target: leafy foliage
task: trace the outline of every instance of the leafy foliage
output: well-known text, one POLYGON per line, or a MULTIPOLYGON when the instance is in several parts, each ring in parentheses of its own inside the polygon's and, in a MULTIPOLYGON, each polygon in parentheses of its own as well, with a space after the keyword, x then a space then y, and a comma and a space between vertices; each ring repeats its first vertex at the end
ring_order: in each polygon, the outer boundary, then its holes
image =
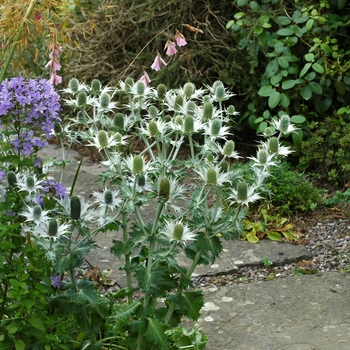
POLYGON ((271 215, 266 212, 268 211, 262 208, 258 214, 258 219, 252 222, 248 219, 244 220, 243 226, 245 230, 240 239, 249 241, 251 243, 257 243, 261 239, 265 237, 273 241, 282 241, 283 239, 288 242, 297 241, 299 238, 298 234, 292 231, 294 225, 290 223, 288 218, 282 217, 279 214, 271 215))
POLYGON ((337 191, 336 192, 332 197, 326 199, 321 203, 327 206, 335 206, 341 203, 350 203, 350 189, 346 189, 348 190, 344 191, 345 192, 337 191))
POLYGON ((310 125, 310 137, 302 143, 298 155, 300 159, 300 164, 298 165, 302 170, 306 170, 312 173, 315 177, 327 180, 338 186, 343 186, 350 181, 350 165, 348 155, 350 151, 350 128, 349 124, 350 116, 350 111, 342 113, 338 111, 327 117, 322 121, 315 122, 310 125))
POLYGON ((304 211, 314 210, 318 204, 322 202, 322 197, 319 191, 305 175, 296 171, 291 170, 289 165, 286 163, 281 163, 279 166, 274 168, 271 173, 271 176, 267 179, 266 184, 267 191, 271 193, 269 200, 270 202, 280 213, 291 214, 296 211, 304 211))
MULTIPOLYGON (((279 1, 267 0, 260 4, 255 1, 235 0, 236 12, 233 19, 228 22, 226 27, 233 32, 238 42, 237 49, 246 53, 246 59, 240 62, 241 67, 247 72, 241 81, 247 92, 248 109, 242 117, 249 121, 249 125, 259 133, 264 131, 269 120, 281 110, 286 110, 288 114, 292 116, 292 121, 304 128, 293 135, 293 140, 296 145, 300 145, 303 137, 307 136, 308 124, 321 120, 327 116, 332 108, 337 110, 346 107, 350 103, 349 38, 346 32, 346 28, 350 13, 348 8, 341 6, 342 10, 337 7, 336 2, 318 1, 301 2, 292 0, 284 1, 282 5, 279 1), (250 87, 258 86, 257 90, 250 87)), ((312 161, 310 152, 308 161, 312 161)))

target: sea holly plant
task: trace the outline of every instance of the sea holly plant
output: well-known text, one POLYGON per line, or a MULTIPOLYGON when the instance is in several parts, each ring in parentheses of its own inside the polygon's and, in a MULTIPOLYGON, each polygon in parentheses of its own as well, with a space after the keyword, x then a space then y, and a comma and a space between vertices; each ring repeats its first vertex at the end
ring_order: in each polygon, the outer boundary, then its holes
MULTIPOLYGON (((203 349, 208 338, 198 329, 186 330, 181 324, 182 317, 197 320, 204 302, 202 291, 191 288, 192 275, 197 265, 214 263, 222 250, 223 240, 236 239, 243 231, 243 222, 250 204, 260 199, 263 186, 271 167, 277 166, 279 158, 287 156, 291 151, 280 143, 280 136, 296 131, 288 116, 284 115, 265 130, 266 139, 258 148, 256 157, 251 157, 252 163, 249 179, 230 166, 240 160, 228 124, 237 113, 233 105, 225 107, 224 102, 232 95, 220 81, 199 89, 189 82, 179 89, 168 89, 163 83, 154 88, 144 82, 145 78, 135 82, 129 78, 114 87, 103 87, 96 78, 89 85, 72 78, 64 91, 66 104, 74 111, 73 117, 61 123, 57 115, 44 118, 45 114, 57 110, 42 103, 33 116, 32 99, 39 99, 40 93, 28 90, 26 98, 15 92, 19 84, 36 86, 44 80, 26 81, 20 78, 5 80, 0 86, 0 97, 9 104, 2 112, 2 159, 1 178, 2 202, 1 209, 2 225, 12 228, 1 231, 1 325, 6 331, 1 340, 5 346, 21 339, 20 347, 51 342, 55 348, 85 348, 98 349, 110 345, 128 349, 179 349, 184 348, 203 349), (119 259, 123 259, 127 286, 112 297, 122 306, 117 311, 97 291, 92 281, 77 278, 76 271, 86 254, 96 248, 99 234, 112 230, 115 234, 110 251, 119 259), (100 191, 89 201, 74 194, 74 182, 69 195, 61 184, 48 178, 55 168, 68 166, 67 155, 72 144, 78 142, 96 148, 101 155, 100 191), (61 141, 63 158, 61 162, 37 158, 38 144, 36 133, 39 126, 44 128, 39 135, 55 136, 61 141), (181 265, 178 258, 182 251, 190 261, 187 267, 181 265), (61 323, 73 325, 67 338, 61 323), (144 147, 132 148, 135 139, 141 140, 144 147), (25 302, 14 298, 23 293, 25 302), (146 205, 148 213, 147 218, 143 214, 146 205), (47 315, 38 319, 37 313, 47 315), (54 334, 58 328, 63 334, 54 334), (41 303, 36 304, 35 294, 41 303), (153 209, 153 219, 148 219, 153 209)), ((50 84, 50 98, 59 102, 54 88, 50 84)))

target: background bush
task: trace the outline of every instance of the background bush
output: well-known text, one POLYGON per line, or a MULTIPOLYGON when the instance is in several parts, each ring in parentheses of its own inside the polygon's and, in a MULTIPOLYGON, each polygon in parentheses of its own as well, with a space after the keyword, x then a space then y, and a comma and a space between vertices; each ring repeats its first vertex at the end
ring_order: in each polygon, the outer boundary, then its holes
POLYGON ((344 184, 349 164, 346 158, 340 155, 347 153, 346 145, 335 137, 331 130, 336 129, 338 135, 344 135, 346 122, 349 118, 350 90, 350 39, 347 29, 350 19, 350 7, 345 0, 297 1, 263 0, 259 1, 237 0, 233 2, 208 0, 199 2, 194 0, 177 2, 167 0, 138 2, 121 1, 77 1, 69 0, 70 6, 75 6, 71 22, 78 30, 72 30, 72 37, 77 46, 66 49, 65 79, 73 77, 86 81, 98 78, 104 83, 113 83, 128 76, 138 79, 146 69, 150 75, 153 87, 162 82, 171 87, 176 87, 190 81, 196 84, 210 84, 219 78, 236 94, 235 105, 241 116, 236 118, 233 127, 236 131, 247 133, 252 129, 259 133, 263 131, 271 119, 282 113, 288 113, 301 129, 291 140, 298 151, 295 158, 297 164, 301 158, 300 168, 319 171, 319 161, 324 162, 321 173, 344 184), (164 45, 168 38, 173 38, 176 28, 185 35, 188 45, 179 50, 179 54, 171 58, 168 66, 155 74, 149 69, 157 51, 163 53, 164 45), (195 34, 182 25, 189 24, 202 30, 203 34, 195 34), (320 137, 327 135, 320 144, 320 137))
POLYGON ((234 36, 225 29, 226 24, 235 11, 230 1, 205 0, 200 2, 192 0, 186 1, 161 0, 157 1, 142 1, 112 0, 102 1, 82 0, 75 2, 75 11, 72 24, 85 23, 85 34, 80 30, 72 32, 72 38, 79 47, 72 47, 66 58, 66 78, 77 77, 82 81, 90 81, 94 78, 100 79, 103 84, 107 83, 112 84, 129 76, 135 79, 139 79, 145 70, 149 73, 153 87, 161 82, 169 87, 176 87, 190 81, 197 85, 204 84, 210 84, 219 78, 225 83, 233 84, 232 74, 235 70, 234 62, 236 53, 233 49, 235 42, 234 36), (176 29, 183 33, 188 43, 186 47, 179 50, 179 54, 174 57, 165 69, 153 74, 150 68, 158 50, 164 57, 164 46, 168 38, 173 39, 176 29), (187 24, 200 29, 203 33, 196 34, 182 25, 187 24))

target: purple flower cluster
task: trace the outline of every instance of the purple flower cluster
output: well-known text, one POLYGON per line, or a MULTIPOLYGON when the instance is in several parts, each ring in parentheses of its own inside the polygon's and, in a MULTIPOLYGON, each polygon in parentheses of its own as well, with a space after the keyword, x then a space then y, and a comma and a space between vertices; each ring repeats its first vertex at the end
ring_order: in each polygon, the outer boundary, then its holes
POLYGON ((6 171, 5 170, 1 170, 0 168, 0 184, 2 182, 6 175, 6 171))
POLYGON ((17 134, 13 140, 11 140, 12 147, 13 146, 15 151, 20 153, 27 157, 28 157, 35 151, 37 151, 43 148, 47 145, 47 142, 43 140, 39 137, 34 137, 34 131, 32 130, 22 130, 19 137, 18 138, 17 134))
POLYGON ((21 125, 26 125, 32 127, 39 127, 44 133, 46 137, 50 137, 51 130, 54 122, 61 122, 59 115, 60 107, 60 98, 57 92, 47 79, 42 78, 25 80, 22 76, 9 79, 5 79, 0 85, 0 116, 7 116, 12 119, 7 121, 21 125))
POLYGON ((58 276, 53 276, 49 277, 51 278, 51 285, 55 288, 60 289, 60 287, 61 287, 63 283, 60 275, 56 275, 58 276))
POLYGON ((49 179, 48 180, 44 180, 41 185, 43 186, 42 191, 36 198, 38 204, 43 205, 44 203, 43 198, 45 194, 48 194, 52 196, 57 199, 65 199, 67 195, 66 192, 66 187, 61 183, 60 182, 49 179))

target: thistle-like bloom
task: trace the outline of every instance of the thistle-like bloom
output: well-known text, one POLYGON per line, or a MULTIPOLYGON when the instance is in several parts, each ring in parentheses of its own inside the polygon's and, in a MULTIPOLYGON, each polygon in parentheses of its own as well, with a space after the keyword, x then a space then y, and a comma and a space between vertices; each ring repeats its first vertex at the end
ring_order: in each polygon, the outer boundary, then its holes
POLYGON ((268 169, 270 166, 274 166, 277 164, 272 160, 274 159, 274 155, 269 153, 265 148, 259 148, 257 151, 257 156, 255 157, 247 157, 250 159, 254 161, 253 167, 254 166, 260 166, 264 168, 264 169, 268 169))
POLYGON ((131 176, 129 185, 132 187, 135 185, 135 187, 136 191, 140 193, 153 191, 152 190, 152 186, 148 179, 148 178, 147 174, 141 174, 137 175, 133 175, 131 176))
POLYGON ((66 93, 73 94, 73 95, 81 91, 87 91, 88 89, 87 85, 84 83, 80 83, 76 78, 72 78, 69 82, 68 87, 61 90, 61 91, 66 93))
POLYGON ((169 124, 159 119, 155 120, 152 120, 143 127, 137 129, 141 132, 139 133, 145 135, 148 137, 153 137, 158 134, 163 135, 168 131, 169 125, 169 124))
POLYGON ((79 208, 79 219, 83 222, 90 222, 94 220, 94 214, 93 210, 90 209, 89 204, 85 202, 84 198, 76 197, 78 196, 74 196, 71 198, 67 197, 63 199, 58 200, 58 203, 62 206, 63 212, 67 217, 71 217, 72 211, 72 207, 71 206, 73 197, 75 200, 73 203, 76 202, 76 198, 78 198, 80 203, 79 208))
POLYGON ((238 159, 241 158, 235 150, 235 145, 233 141, 231 140, 230 140, 225 143, 224 147, 221 147, 219 144, 219 148, 222 154, 223 155, 227 157, 232 158, 238 159))
POLYGON ((165 209, 170 208, 179 213, 181 210, 181 208, 174 204, 186 198, 184 195, 185 191, 185 186, 181 185, 175 180, 171 178, 159 178, 153 189, 154 193, 159 197, 164 198, 165 205, 165 209))
POLYGON ((192 241, 196 239, 196 234, 191 231, 190 230, 187 225, 182 223, 182 221, 166 221, 166 225, 163 231, 163 233, 167 236, 170 241, 177 241, 175 242, 186 244, 188 240, 189 241, 192 241))
POLYGON ((277 137, 270 137, 266 142, 262 142, 262 147, 268 151, 268 152, 274 154, 272 155, 277 155, 286 156, 291 153, 293 152, 289 147, 280 145, 280 143, 277 137))
POLYGON ((111 210, 115 209, 115 207, 118 207, 122 201, 120 197, 119 196, 119 191, 112 191, 105 188, 103 192, 93 192, 94 196, 96 197, 96 201, 95 202, 99 204, 100 208, 101 207, 109 208, 111 210))
POLYGON ((67 224, 61 224, 58 220, 54 219, 50 219, 41 225, 36 228, 35 233, 36 236, 41 236, 41 237, 53 239, 55 241, 60 237, 67 233, 69 230, 69 225, 67 224))
POLYGON ((175 43, 172 41, 168 40, 165 45, 166 55, 171 56, 177 53, 177 51, 175 43))
POLYGON ((214 82, 213 86, 206 86, 211 94, 212 95, 210 99, 211 101, 215 101, 220 102, 227 100, 233 96, 237 95, 227 90, 224 86, 222 82, 218 80, 214 82))
POLYGON ((116 108, 117 104, 116 102, 112 102, 111 99, 110 95, 106 92, 102 92, 99 98, 99 100, 95 100, 94 103, 94 105, 98 108, 98 112, 107 112, 112 111, 116 108))
POLYGON ((253 186, 249 186, 244 182, 240 182, 237 187, 237 191, 236 189, 231 189, 231 195, 227 198, 230 199, 232 204, 237 203, 241 205, 245 205, 248 206, 250 202, 251 203, 261 198, 259 194, 255 192, 257 187, 253 186))
POLYGON ((201 171, 196 170, 196 172, 204 182, 208 185, 215 185, 221 187, 225 183, 229 183, 231 182, 230 177, 230 173, 225 173, 221 172, 221 169, 217 166, 211 166, 210 164, 205 167, 202 168, 201 171))
POLYGON ((42 210, 41 206, 39 205, 33 206, 35 207, 26 206, 26 210, 22 212, 21 213, 22 216, 26 217, 26 222, 33 222, 38 226, 43 225, 47 222, 49 218, 48 215, 48 211, 42 210))
POLYGON ((277 130, 286 135, 291 133, 298 129, 297 127, 290 123, 290 117, 287 115, 282 115, 280 119, 278 120, 273 120, 272 124, 277 130))
POLYGON ((19 187, 19 191, 26 191, 30 194, 38 192, 36 191, 43 188, 42 184, 43 180, 38 180, 35 174, 31 175, 29 175, 23 174, 18 177, 17 184, 19 187))
POLYGON ((240 113, 236 111, 234 106, 233 105, 229 105, 231 106, 228 106, 226 110, 226 114, 228 114, 230 116, 235 116, 240 114, 240 113))
POLYGON ((159 71, 160 70, 162 66, 166 66, 167 64, 163 59, 160 54, 161 53, 157 52, 157 55, 152 65, 151 64, 151 68, 155 70, 155 71, 159 71))
POLYGON ((175 35, 175 39, 177 44, 177 46, 182 47, 180 46, 185 46, 187 43, 185 39, 185 38, 182 33, 181 33, 177 30, 175 35))
POLYGON ((142 81, 146 87, 148 87, 150 82, 151 82, 151 80, 146 72, 144 70, 144 73, 140 79, 140 81, 142 81))
POLYGON ((114 135, 110 135, 109 137, 108 133, 104 130, 100 130, 97 135, 98 136, 93 137, 88 146, 93 146, 97 148, 100 152, 103 149, 109 148, 117 145, 117 143, 115 139, 114 140, 114 135))
POLYGON ((204 134, 205 134, 209 136, 211 140, 222 139, 226 140, 226 136, 232 134, 228 132, 230 131, 228 126, 222 126, 221 120, 217 118, 216 119, 210 120, 204 127, 204 134))
POLYGON ((67 105, 72 107, 75 108, 79 108, 81 109, 86 107, 87 106, 98 106, 99 102, 97 98, 94 96, 87 95, 85 91, 81 90, 76 96, 76 99, 66 99, 64 100, 67 105))
POLYGON ((137 155, 131 155, 125 159, 125 164, 127 168, 131 173, 135 175, 145 173, 150 170, 152 170, 152 168, 151 163, 147 163, 144 158, 143 156, 137 155))

